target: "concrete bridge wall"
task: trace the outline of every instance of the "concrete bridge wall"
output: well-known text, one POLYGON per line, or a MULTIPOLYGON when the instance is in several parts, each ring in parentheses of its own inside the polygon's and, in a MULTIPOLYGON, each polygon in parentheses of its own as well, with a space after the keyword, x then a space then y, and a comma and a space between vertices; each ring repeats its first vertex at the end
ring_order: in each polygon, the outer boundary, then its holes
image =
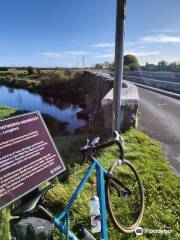
MULTIPOLYGON (((107 75, 89 72, 86 72, 86 79, 89 83, 89 89, 88 93, 86 97, 86 102, 87 110, 89 114, 90 124, 93 128, 93 124, 100 128, 108 131, 112 131, 112 121, 113 99, 113 78, 107 75)), ((139 101, 138 90, 136 86, 126 81, 123 81, 122 97, 121 116, 121 127, 123 131, 136 126, 137 119, 138 105, 139 101)))
POLYGON ((87 71, 86 73, 85 71, 85 77, 88 91, 88 95, 86 97, 86 102, 87 110, 89 113, 93 113, 101 109, 101 101, 103 97, 107 94, 113 86, 113 81, 106 78, 101 77, 96 74, 92 73, 87 71))

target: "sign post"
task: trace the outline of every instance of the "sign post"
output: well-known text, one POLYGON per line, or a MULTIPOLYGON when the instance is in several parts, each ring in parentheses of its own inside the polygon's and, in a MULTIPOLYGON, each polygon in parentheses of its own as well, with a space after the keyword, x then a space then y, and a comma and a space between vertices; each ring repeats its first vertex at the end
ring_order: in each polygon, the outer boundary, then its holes
POLYGON ((117 130, 120 131, 121 127, 121 99, 122 87, 123 67, 124 43, 124 34, 125 18, 126 0, 117 0, 117 7, 116 26, 116 30, 115 49, 115 64, 114 83, 113 103, 113 130, 117 130))
POLYGON ((64 164, 56 148, 45 124, 39 112, 33 112, 35 113, 30 113, 0 121, 0 209, 4 207, 36 188, 44 182, 56 176, 65 170, 64 164))

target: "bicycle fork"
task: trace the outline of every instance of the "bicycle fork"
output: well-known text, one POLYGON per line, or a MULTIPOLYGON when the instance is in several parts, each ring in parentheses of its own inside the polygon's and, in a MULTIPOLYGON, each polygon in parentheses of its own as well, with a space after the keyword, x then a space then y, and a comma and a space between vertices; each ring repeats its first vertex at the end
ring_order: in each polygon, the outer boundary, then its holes
POLYGON ((96 173, 97 179, 97 192, 99 199, 100 203, 101 221, 101 240, 108 240, 107 227, 106 207, 105 189, 105 170, 98 164, 96 168, 97 169, 96 173))

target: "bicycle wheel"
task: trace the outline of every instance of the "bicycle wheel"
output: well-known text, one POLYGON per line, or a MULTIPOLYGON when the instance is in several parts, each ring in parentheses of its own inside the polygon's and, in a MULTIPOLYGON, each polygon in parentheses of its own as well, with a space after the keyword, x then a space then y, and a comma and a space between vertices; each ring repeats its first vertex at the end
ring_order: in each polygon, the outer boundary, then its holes
POLYGON ((134 167, 129 161, 125 160, 118 160, 112 165, 111 165, 108 171, 108 176, 105 183, 107 208, 108 212, 113 223, 117 229, 126 234, 133 233, 140 223, 142 219, 144 210, 144 193, 142 185, 139 176, 134 167))

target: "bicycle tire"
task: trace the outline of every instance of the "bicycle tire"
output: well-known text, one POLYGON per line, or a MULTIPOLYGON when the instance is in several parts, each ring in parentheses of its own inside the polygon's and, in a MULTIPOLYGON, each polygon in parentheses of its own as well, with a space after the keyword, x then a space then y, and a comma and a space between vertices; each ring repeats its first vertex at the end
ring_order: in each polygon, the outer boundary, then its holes
MULTIPOLYGON (((114 198, 115 202, 114 204, 112 201, 111 195, 115 193, 114 188, 112 192, 113 185, 109 177, 107 177, 105 182, 106 198, 107 209, 111 220, 114 226, 120 231, 126 234, 129 234, 135 232, 135 230, 139 225, 142 219, 144 211, 144 192, 142 184, 139 176, 132 163, 127 160, 116 160, 110 167, 108 171, 109 174, 115 176, 121 183, 122 181, 121 180, 126 177, 128 179, 125 185, 123 181, 123 186, 130 187, 126 185, 129 180, 129 185, 130 185, 132 177, 133 175, 137 185, 138 190, 139 204, 139 208, 135 213, 135 219, 131 220, 134 221, 128 226, 123 225, 123 221, 121 214, 120 206, 117 202, 117 201, 120 197, 119 195, 114 198), (126 168, 130 170, 126 170, 125 174, 123 171, 123 166, 128 167, 126 168), (116 177, 115 173, 118 167, 118 171, 119 170, 117 175, 116 177), (132 175, 130 178, 130 174, 132 175)), ((133 198, 133 194, 130 199, 130 195, 128 201, 127 202, 127 198, 125 199, 125 203, 124 206, 126 206, 129 200, 130 203, 133 198)), ((129 222, 127 220, 129 216, 125 217, 125 221, 129 222)), ((122 199, 126 197, 123 196, 121 198, 121 202, 119 203, 122 203, 122 199)), ((129 211, 129 206, 125 208, 129 211)), ((131 206, 130 211, 134 208, 131 206)), ((124 213, 123 217, 123 219, 125 215, 124 213)), ((134 195, 137 195, 137 194, 134 193, 134 195)), ((130 217, 132 214, 131 212, 130 217)))

